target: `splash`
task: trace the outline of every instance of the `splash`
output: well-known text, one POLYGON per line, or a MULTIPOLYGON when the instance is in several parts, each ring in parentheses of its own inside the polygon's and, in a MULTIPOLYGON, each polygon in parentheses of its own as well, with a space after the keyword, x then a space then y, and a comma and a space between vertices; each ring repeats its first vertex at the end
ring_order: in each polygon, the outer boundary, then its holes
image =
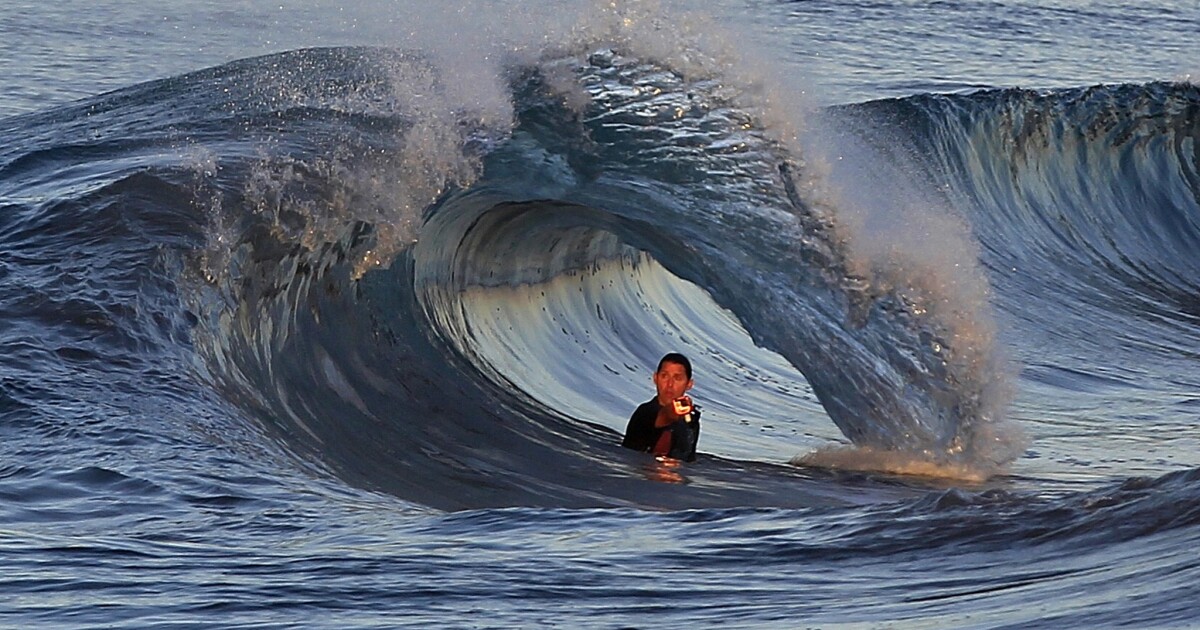
POLYGON ((906 452, 880 450, 869 447, 828 446, 806 454, 796 456, 790 462, 793 466, 917 477, 958 482, 981 483, 996 475, 998 471, 994 466, 964 462, 935 461, 906 452))

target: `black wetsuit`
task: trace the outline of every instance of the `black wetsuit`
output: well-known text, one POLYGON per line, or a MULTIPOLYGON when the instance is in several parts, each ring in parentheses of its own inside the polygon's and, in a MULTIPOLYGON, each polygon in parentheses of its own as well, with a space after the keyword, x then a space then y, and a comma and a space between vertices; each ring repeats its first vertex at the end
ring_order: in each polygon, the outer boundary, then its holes
POLYGON ((660 408, 657 397, 641 405, 633 412, 626 429, 622 445, 627 448, 661 455, 690 462, 696 460, 696 450, 700 429, 700 409, 694 406, 690 414, 670 425, 659 428, 655 424, 660 408))

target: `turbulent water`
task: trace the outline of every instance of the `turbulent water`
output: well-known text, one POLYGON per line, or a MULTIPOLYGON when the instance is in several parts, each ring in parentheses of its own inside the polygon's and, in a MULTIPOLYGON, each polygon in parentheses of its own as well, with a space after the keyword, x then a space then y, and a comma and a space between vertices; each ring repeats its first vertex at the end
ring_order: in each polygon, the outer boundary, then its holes
POLYGON ((1200 529, 1200 90, 1187 77, 1200 63, 1190 45, 1200 13, 1184 3, 822 3, 518 3, 451 6, 250 6, 234 11, 186 1, 144 13, 114 3, 82 19, 69 7, 21 7, 0 20, 8 90, 0 100, 0 432, 0 548, 6 626, 271 626, 634 627, 685 622, 753 627, 1183 627, 1195 625, 1200 529), (691 356, 705 422, 696 463, 665 462, 618 447, 630 411, 653 394, 652 369, 668 350, 691 356))

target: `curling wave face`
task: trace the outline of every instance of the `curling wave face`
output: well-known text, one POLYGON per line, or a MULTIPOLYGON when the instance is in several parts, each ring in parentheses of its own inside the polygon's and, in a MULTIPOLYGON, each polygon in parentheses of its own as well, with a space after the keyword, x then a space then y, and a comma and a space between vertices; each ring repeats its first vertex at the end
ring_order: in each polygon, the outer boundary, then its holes
MULTIPOLYGON (((276 152, 245 159, 225 149, 197 194, 210 196, 212 244, 198 265, 212 290, 195 293, 192 304, 203 314, 197 340, 214 383, 254 410, 263 422, 341 474, 431 506, 639 501, 613 437, 633 404, 645 396, 652 362, 668 348, 693 353, 710 384, 712 426, 736 427, 711 433, 709 449, 725 456, 783 463, 793 454, 833 440, 828 418, 854 445, 988 472, 1014 457, 1001 434, 989 340, 963 331, 962 321, 988 318, 985 304, 949 303, 911 254, 906 266, 857 258, 838 226, 837 207, 812 191, 794 146, 773 137, 736 93, 715 77, 688 78, 668 67, 604 48, 513 66, 508 72, 515 118, 507 124, 463 123, 464 112, 416 110, 386 96, 385 81, 421 77, 437 92, 424 61, 376 50, 318 50, 293 53, 292 65, 353 78, 343 89, 383 109, 346 115, 343 95, 319 92, 316 105, 296 96, 277 109, 276 152), (801 437, 790 444, 762 430, 779 422, 801 437), (337 138, 333 159, 310 143, 337 138)), ((714 471, 718 503, 777 502, 761 481, 735 480, 743 464, 714 471)))

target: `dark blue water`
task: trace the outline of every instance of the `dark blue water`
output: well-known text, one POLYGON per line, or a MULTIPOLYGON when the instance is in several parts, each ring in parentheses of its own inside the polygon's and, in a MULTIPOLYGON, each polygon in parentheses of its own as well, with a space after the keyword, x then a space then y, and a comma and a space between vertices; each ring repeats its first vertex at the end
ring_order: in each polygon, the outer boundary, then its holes
POLYGON ((752 627, 1191 627, 1200 509, 1196 424, 1200 401, 1200 91, 1189 82, 1197 8, 1164 1, 1125 8, 1115 3, 731 3, 708 8, 638 3, 590 6, 249 6, 229 11, 194 2, 134 12, 125 6, 21 8, 1 20, 8 78, 0 105, 0 544, 3 625, 60 627, 265 626, 639 627, 682 623, 752 627), (675 349, 692 357, 705 423, 697 463, 664 463, 617 446, 629 412, 650 394, 657 357, 675 349))

